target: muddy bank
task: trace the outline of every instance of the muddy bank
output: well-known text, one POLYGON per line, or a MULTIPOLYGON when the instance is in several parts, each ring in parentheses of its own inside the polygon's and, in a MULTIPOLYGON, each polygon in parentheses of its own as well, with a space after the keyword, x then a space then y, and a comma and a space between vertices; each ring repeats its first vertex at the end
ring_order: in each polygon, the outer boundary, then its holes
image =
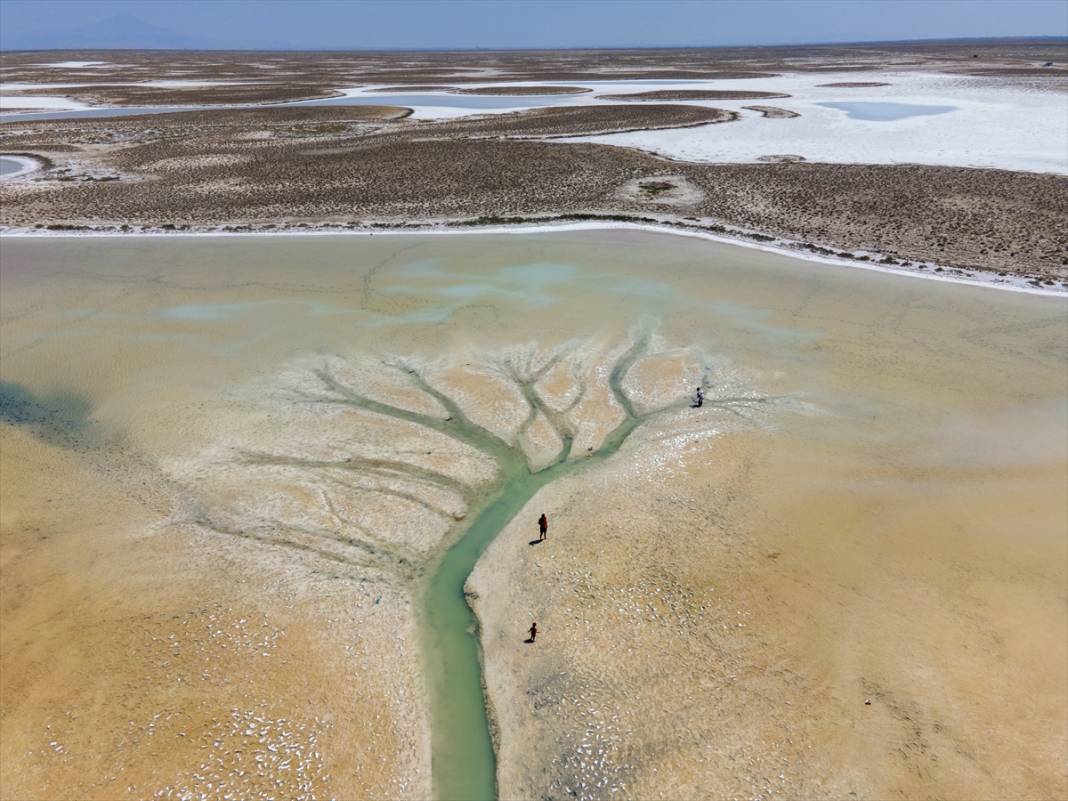
POLYGON ((785 109, 771 106, 743 106, 744 109, 760 112, 763 117, 771 119, 789 119, 801 116, 799 113, 785 109))
POLYGON ((667 121, 663 105, 544 109, 500 117, 433 123, 395 121, 398 111, 290 111, 276 122, 248 110, 230 119, 227 112, 201 112, 153 121, 175 135, 162 138, 147 137, 142 124, 119 121, 7 124, 0 131, 0 147, 48 154, 57 166, 29 181, 3 185, 0 223, 9 227, 266 227, 405 225, 415 220, 530 217, 569 214, 653 216, 667 213, 766 236, 799 240, 831 253, 873 252, 896 262, 927 262, 954 268, 1020 275, 1040 281, 1064 281, 1066 252, 1060 224, 1068 204, 1068 181, 1057 175, 914 165, 749 164, 721 165, 674 162, 630 149, 585 143, 541 141, 541 137, 659 125, 678 126, 732 120, 733 112, 675 105, 667 121), (681 175, 699 191, 689 206, 661 206, 654 195, 619 201, 619 189, 635 179, 652 179, 668 170, 681 175))

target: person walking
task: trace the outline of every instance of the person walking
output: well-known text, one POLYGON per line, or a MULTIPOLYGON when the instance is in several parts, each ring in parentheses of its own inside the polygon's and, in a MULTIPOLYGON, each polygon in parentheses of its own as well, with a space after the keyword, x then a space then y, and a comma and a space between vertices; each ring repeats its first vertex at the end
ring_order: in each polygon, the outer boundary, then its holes
POLYGON ((546 515, 542 513, 538 520, 539 534, 539 541, 544 541, 546 537, 548 524, 546 515))
POLYGON ((536 622, 532 622, 532 624, 529 630, 529 637, 527 641, 529 643, 534 643, 536 639, 537 633, 537 626, 536 622))

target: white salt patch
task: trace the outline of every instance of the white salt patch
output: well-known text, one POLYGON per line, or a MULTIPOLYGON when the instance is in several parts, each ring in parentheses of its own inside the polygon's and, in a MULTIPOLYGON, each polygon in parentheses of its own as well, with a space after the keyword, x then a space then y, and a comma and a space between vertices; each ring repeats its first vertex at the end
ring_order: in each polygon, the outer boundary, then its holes
MULTIPOLYGON (((387 99, 393 95, 407 94, 402 88, 393 93, 382 93, 371 90, 397 85, 395 84, 381 84, 376 86, 342 88, 338 90, 343 97, 362 97, 377 98, 382 105, 397 105, 413 109, 412 118, 427 119, 441 119, 480 115, 510 113, 535 107, 524 101, 522 97, 514 97, 514 104, 506 108, 473 108, 412 104, 403 102, 395 103, 387 99)), ((440 95, 444 97, 451 96, 445 92, 420 91, 409 93, 415 95, 440 95)), ((546 107, 544 101, 536 107, 546 107)), ((539 83, 526 85, 543 85, 539 83)))
MULTIPOLYGON (((1025 86, 1013 86, 973 77, 923 73, 863 73, 795 74, 772 78, 678 84, 675 88, 747 89, 787 93, 792 97, 761 100, 719 100, 690 103, 739 111, 742 119, 730 123, 690 128, 647 131, 578 138, 587 141, 642 148, 676 159, 710 162, 753 162, 770 155, 801 155, 808 161, 834 163, 911 163, 992 168, 1068 174, 1068 94, 1025 86), (954 106, 948 113, 886 121, 854 120, 844 112, 821 104, 852 101, 954 106), (758 103, 798 112, 801 117, 785 120, 768 119, 741 107, 758 103), (873 81, 890 83, 884 87, 850 88, 820 87, 818 83, 873 81)), ((612 93, 630 91, 632 87, 612 86, 612 93)))
POLYGON ((229 80, 188 80, 169 79, 163 80, 129 81, 115 81, 87 83, 28 83, 0 82, 0 93, 46 89, 63 89, 72 88, 146 86, 164 88, 198 88, 216 86, 242 85, 257 83, 253 81, 229 80))
MULTIPOLYGON (((597 99, 597 95, 673 89, 766 91, 791 95, 787 98, 658 102, 722 108, 739 112, 741 119, 725 124, 568 138, 649 150, 676 159, 718 163, 755 162, 766 156, 799 155, 812 162, 893 164, 907 163, 990 168, 1068 174, 1068 92, 1037 89, 1033 83, 1010 84, 977 77, 918 72, 865 72, 793 73, 772 77, 745 79, 657 81, 525 81, 463 85, 467 88, 566 85, 593 89, 593 93, 553 96, 550 106, 576 106, 627 101, 597 99), (923 106, 953 106, 952 112, 879 122, 850 118, 846 112, 823 105, 830 102, 896 103, 923 106), (791 119, 768 119, 743 107, 757 104, 780 107, 802 115, 791 119), (882 87, 821 87, 821 83, 878 82, 890 84, 882 87)), ((518 96, 509 108, 460 108, 413 104, 414 117, 431 119, 514 112, 537 107, 518 96)), ((1044 78, 1049 89, 1064 88, 1065 81, 1044 78)), ((345 96, 373 94, 366 89, 344 89, 345 96)))
POLYGON ((41 66, 63 68, 83 68, 96 67, 108 65, 108 62, 100 61, 61 61, 63 62, 42 63, 35 66, 41 66))
POLYGON ((6 96, 0 95, 0 111, 11 109, 41 109, 64 110, 81 110, 90 108, 90 106, 68 98, 58 97, 26 95, 22 96, 6 96))
POLYGON ((68 97, 60 97, 29 95, 10 95, 6 93, 47 89, 63 89, 101 87, 144 86, 162 88, 197 88, 255 83, 248 81, 161 80, 154 81, 99 83, 92 84, 82 83, 0 83, 0 111, 8 109, 34 109, 63 111, 88 109, 93 107, 68 97))
POLYGON ((94 85, 83 83, 18 83, 0 82, 0 94, 19 91, 29 91, 45 89, 60 89, 84 87, 94 85))

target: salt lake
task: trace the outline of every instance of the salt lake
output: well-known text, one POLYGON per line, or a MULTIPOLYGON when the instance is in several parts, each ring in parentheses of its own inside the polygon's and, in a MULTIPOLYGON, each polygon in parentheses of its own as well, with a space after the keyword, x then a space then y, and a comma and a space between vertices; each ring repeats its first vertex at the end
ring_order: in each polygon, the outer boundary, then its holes
POLYGON ((700 749, 716 731, 728 753, 760 757, 772 732, 805 733, 806 757, 783 766, 787 786, 856 786, 868 794, 1054 795, 1061 785, 1068 732, 1068 654, 1065 650, 1068 506, 1068 309, 1062 300, 818 264, 740 247, 632 230, 504 235, 19 238, 0 239, 0 388, 5 617, 0 758, 20 789, 80 788, 87 794, 196 793, 221 780, 236 793, 367 797, 385 787, 392 798, 508 797, 517 765, 559 767, 557 744, 612 737, 599 769, 638 788, 673 787, 669 757, 688 767, 716 759, 700 749), (922 731, 923 772, 886 746, 922 731), (528 545, 539 510, 552 520, 547 543, 528 545), (494 565, 465 597, 467 573, 486 558, 494 565), (542 631, 535 646, 521 642, 532 618, 542 631), (696 383, 705 386, 706 407, 689 406, 696 383), (476 643, 469 603, 480 612, 476 643))

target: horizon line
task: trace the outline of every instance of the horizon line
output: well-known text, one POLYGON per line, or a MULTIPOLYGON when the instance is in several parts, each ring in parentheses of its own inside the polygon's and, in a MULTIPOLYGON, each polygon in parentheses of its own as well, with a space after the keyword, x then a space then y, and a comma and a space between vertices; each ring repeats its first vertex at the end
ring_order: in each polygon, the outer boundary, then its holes
POLYGON ((699 50, 747 48, 823 47, 851 45, 893 45, 921 43, 1062 41, 1068 44, 1068 35, 1035 34, 1006 36, 921 37, 906 39, 871 39, 723 44, 659 45, 586 45, 510 47, 464 47, 458 48, 436 47, 351 47, 303 46, 273 47, 269 46, 135 47, 89 46, 11 49, 0 47, 0 54, 63 52, 140 52, 144 51, 163 52, 249 52, 272 53, 306 52, 353 53, 363 52, 392 53, 424 52, 428 53, 602 51, 651 50, 699 50))

